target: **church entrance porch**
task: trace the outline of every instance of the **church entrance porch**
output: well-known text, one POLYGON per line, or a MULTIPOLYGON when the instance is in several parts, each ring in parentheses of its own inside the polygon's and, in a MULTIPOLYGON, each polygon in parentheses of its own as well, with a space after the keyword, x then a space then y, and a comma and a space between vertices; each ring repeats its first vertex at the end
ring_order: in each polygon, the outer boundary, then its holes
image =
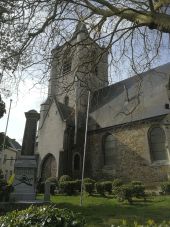
POLYGON ((57 163, 55 157, 51 154, 47 154, 44 159, 42 163, 41 174, 41 180, 44 181, 51 177, 56 177, 57 167, 57 163))

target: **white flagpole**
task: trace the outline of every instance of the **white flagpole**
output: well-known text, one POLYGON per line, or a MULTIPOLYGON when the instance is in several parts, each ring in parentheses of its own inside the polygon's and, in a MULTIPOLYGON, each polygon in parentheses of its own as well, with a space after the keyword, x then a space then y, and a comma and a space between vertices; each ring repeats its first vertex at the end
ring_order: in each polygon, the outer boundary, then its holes
POLYGON ((82 172, 81 187, 80 202, 80 206, 82 206, 83 198, 83 192, 84 176, 84 171, 85 163, 86 149, 87 135, 88 121, 89 111, 90 95, 90 90, 88 93, 88 104, 87 109, 86 122, 85 135, 84 146, 83 161, 82 172))
POLYGON ((8 114, 6 126, 4 135, 3 144, 1 156, 1 167, 2 169, 3 162, 3 158, 5 147, 6 138, 8 126, 10 114, 11 109, 12 99, 10 99, 10 104, 8 114))
POLYGON ((74 144, 76 144, 77 140, 77 126, 78 128, 77 121, 77 77, 75 77, 75 127, 74 140, 74 144))

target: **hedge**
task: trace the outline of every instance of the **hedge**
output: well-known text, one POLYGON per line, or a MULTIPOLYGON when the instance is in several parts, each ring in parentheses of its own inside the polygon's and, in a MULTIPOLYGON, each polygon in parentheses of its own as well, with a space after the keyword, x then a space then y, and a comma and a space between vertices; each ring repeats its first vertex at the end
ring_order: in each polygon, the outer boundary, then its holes
POLYGON ((13 211, 5 215, 0 217, 0 226, 7 227, 31 227, 29 226, 36 227, 44 227, 42 226, 49 227, 78 227, 82 227, 85 225, 85 221, 83 217, 78 214, 75 214, 71 211, 67 209, 58 209, 54 205, 50 206, 40 206, 42 207, 31 206, 28 208, 24 210, 20 211, 13 211))

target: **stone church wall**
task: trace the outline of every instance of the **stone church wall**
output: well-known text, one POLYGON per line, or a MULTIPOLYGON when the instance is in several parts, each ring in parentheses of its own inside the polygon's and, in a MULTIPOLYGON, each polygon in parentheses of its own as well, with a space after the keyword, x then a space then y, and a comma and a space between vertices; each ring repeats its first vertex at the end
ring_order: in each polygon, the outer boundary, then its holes
POLYGON ((106 179, 121 178, 126 181, 135 180, 140 180, 146 183, 156 182, 160 181, 164 181, 168 179, 168 174, 170 170, 169 163, 160 164, 151 162, 149 145, 148 136, 148 131, 151 126, 157 124, 161 125, 164 128, 166 136, 166 145, 168 148, 169 138, 170 136, 169 125, 165 124, 165 122, 159 122, 147 121, 149 122, 137 123, 133 124, 124 126, 114 129, 98 131, 89 133, 88 140, 88 150, 86 171, 91 177, 96 178, 102 178, 106 179), (115 154, 112 166, 105 166, 104 159, 104 148, 103 139, 108 133, 113 135, 116 140, 116 145, 115 154))

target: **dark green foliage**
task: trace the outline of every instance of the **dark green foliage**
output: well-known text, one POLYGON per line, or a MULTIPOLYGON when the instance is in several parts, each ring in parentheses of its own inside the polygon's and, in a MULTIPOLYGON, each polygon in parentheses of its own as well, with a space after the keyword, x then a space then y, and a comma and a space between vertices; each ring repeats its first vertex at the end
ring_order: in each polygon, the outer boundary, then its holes
POLYGON ((123 185, 123 181, 119 179, 115 179, 112 184, 113 189, 119 187, 123 185))
POLYGON ((134 185, 142 185, 142 182, 140 181, 132 181, 131 184, 134 185))
POLYGON ((73 179, 68 175, 64 175, 60 177, 59 182, 71 181, 73 179))
POLYGON ((120 186, 117 190, 116 193, 116 197, 121 201, 127 200, 130 203, 132 203, 132 199, 135 197, 137 198, 141 198, 146 199, 145 189, 144 184, 143 186, 141 182, 131 182, 131 183, 124 185, 120 186))
POLYGON ((130 204, 132 203, 133 193, 133 186, 130 184, 125 184, 127 185, 122 185, 121 188, 120 186, 118 191, 117 189, 117 198, 120 200, 118 201, 123 201, 127 200, 130 204))
POLYGON ((120 188, 123 184, 123 181, 119 179, 115 179, 112 183, 112 191, 113 195, 117 198, 117 196, 119 192, 120 188))
POLYGON ((44 193, 45 187, 45 182, 43 182, 39 181, 37 184, 37 192, 40 193, 44 193))
POLYGON ((165 182, 161 184, 162 193, 165 195, 170 195, 170 182, 165 182))
POLYGON ((96 181, 90 178, 84 178, 84 183, 92 183, 93 185, 97 182, 96 181))
POLYGON ((133 181, 131 184, 133 188, 133 197, 139 198, 143 198, 146 199, 145 188, 145 187, 142 183, 142 182, 135 183, 134 185, 133 181))
POLYGON ((41 206, 43 207, 30 206, 28 209, 20 211, 14 211, 4 216, 0 217, 0 226, 9 227, 15 227, 13 226, 22 227, 31 227, 29 226, 36 227, 44 227, 42 226, 49 227, 74 227, 80 227, 84 226, 85 222, 83 218, 77 214, 75 214, 71 211, 66 209, 60 209, 56 208, 53 204, 53 206, 41 206))
POLYGON ((10 186, 8 185, 6 180, 4 178, 2 170, 0 170, 0 199, 1 203, 3 201, 9 201, 9 197, 10 193, 12 190, 13 189, 12 186, 10 186))
POLYGON ((61 193, 64 193, 68 195, 72 195, 75 194, 77 185, 77 182, 75 181, 63 181, 65 182, 60 182, 59 187, 61 193))
POLYGON ((104 186, 102 182, 97 182, 95 185, 96 191, 97 193, 103 196, 105 196, 105 192, 104 194, 105 190, 104 192, 104 186))
POLYGON ((85 188, 85 190, 88 194, 89 193, 90 196, 93 192, 94 190, 94 184, 92 183, 86 183, 84 184, 85 188))
POLYGON ((80 192, 81 190, 81 180, 77 180, 75 181, 76 183, 76 191, 80 192))
POLYGON ((112 193, 112 182, 110 181, 106 181, 102 182, 104 189, 104 191, 110 194, 112 193))

